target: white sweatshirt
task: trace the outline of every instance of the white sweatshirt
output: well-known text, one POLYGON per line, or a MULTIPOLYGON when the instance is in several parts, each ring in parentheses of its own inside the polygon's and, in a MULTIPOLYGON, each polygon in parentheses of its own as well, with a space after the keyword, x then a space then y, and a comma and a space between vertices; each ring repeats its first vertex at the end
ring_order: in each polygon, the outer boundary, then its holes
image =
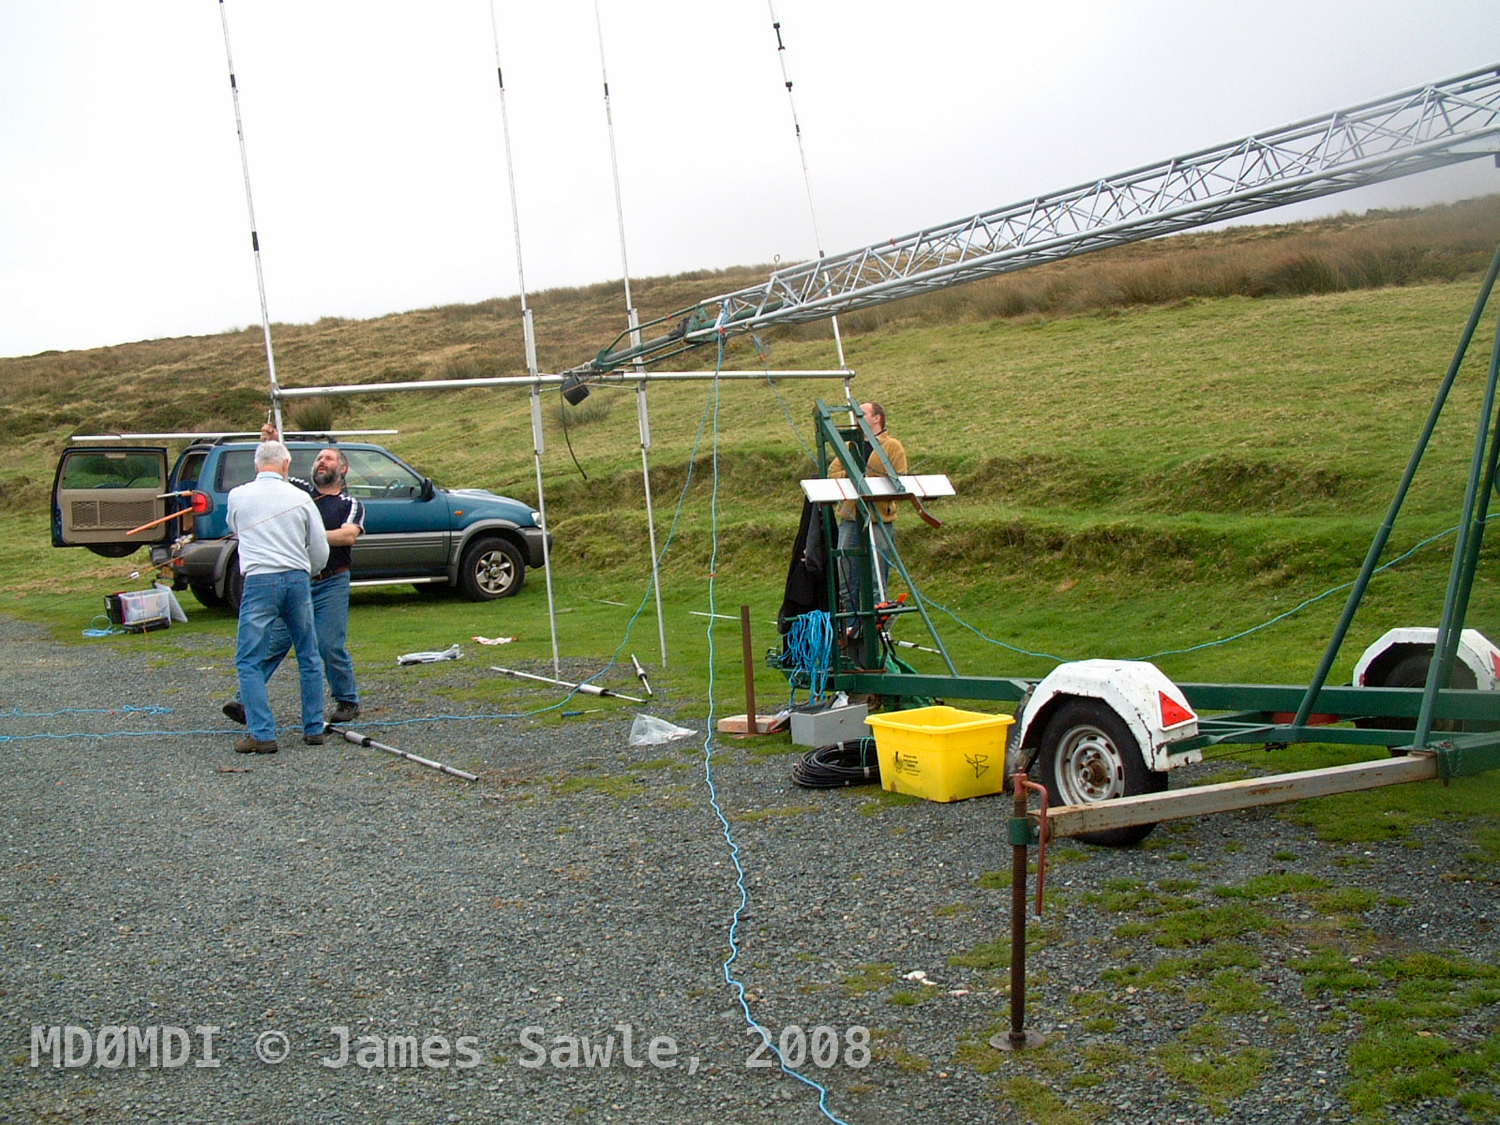
POLYGON ((239 537, 238 555, 240 571, 244 576, 299 570, 312 574, 323 570, 328 558, 329 548, 321 517, 311 498, 276 472, 264 469, 253 480, 231 490, 228 499, 227 524, 239 537))

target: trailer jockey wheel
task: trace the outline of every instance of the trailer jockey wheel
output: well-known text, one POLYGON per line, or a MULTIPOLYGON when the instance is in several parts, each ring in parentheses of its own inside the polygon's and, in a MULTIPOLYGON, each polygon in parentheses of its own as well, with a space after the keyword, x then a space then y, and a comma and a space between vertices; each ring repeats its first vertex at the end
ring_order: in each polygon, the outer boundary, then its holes
MULTIPOLYGON (((1093 699, 1074 699, 1062 705, 1046 724, 1038 757, 1041 776, 1054 805, 1085 805, 1137 794, 1160 792, 1167 788, 1167 775, 1147 769, 1136 737, 1108 705, 1093 699)), ((1079 835, 1081 841, 1106 846, 1129 846, 1145 838, 1156 825, 1146 824, 1079 835)))

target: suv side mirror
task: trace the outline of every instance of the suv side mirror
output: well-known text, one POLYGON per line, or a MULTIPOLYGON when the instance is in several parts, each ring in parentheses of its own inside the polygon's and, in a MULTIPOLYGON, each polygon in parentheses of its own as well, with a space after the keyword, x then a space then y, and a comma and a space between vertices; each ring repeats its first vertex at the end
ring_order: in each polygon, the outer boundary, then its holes
POLYGON ((435 494, 435 488, 431 479, 423 477, 420 489, 420 498, 423 502, 432 500, 435 494))

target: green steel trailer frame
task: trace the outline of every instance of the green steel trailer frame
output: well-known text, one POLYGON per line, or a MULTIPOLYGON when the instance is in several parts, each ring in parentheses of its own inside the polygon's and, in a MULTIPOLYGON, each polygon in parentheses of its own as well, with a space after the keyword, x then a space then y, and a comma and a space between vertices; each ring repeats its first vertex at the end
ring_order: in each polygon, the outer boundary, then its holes
MULTIPOLYGON (((1056 833, 1083 834, 1111 827, 1427 778, 1449 779, 1500 768, 1500 691, 1448 688, 1466 617, 1492 497, 1500 474, 1500 329, 1490 358, 1451 567, 1431 661, 1423 687, 1332 686, 1326 682, 1386 545, 1500 275, 1500 253, 1496 251, 1403 474, 1313 676, 1307 685, 1184 683, 1175 685, 1200 716, 1195 734, 1172 743, 1173 754, 1236 743, 1277 747, 1308 742, 1388 747, 1391 760, 1174 793, 1131 795, 1108 803, 1116 809, 1059 809, 1051 819, 1056 833)), ((894 471, 855 402, 817 403, 814 413, 819 471, 825 478, 835 463, 842 466, 854 494, 860 535, 856 548, 838 549, 833 504, 819 504, 829 559, 825 580, 836 635, 858 622, 860 636, 853 644, 831 646, 829 689, 893 700, 916 697, 1025 703, 1039 681, 1027 676, 959 674, 884 524, 871 516, 874 499, 922 500, 894 471), (891 659, 889 621, 912 613, 921 617, 947 673, 917 673, 891 659), (911 604, 878 603, 873 551, 883 547, 913 594, 911 604), (859 570, 860 604, 839 610, 838 569, 846 562, 859 570), (883 472, 866 476, 867 459, 873 456, 883 472)), ((1023 766, 1035 757, 1023 752, 1016 756, 1023 766)))

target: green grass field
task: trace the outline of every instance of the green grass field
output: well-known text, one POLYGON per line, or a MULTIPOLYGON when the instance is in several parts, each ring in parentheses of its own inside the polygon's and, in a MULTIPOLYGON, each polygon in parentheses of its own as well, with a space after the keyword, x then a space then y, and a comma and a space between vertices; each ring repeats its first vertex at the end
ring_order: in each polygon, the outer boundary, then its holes
MULTIPOLYGON (((1352 578, 1402 469, 1474 295, 1472 281, 1286 299, 1209 301, 1032 323, 998 322, 910 328, 849 341, 856 396, 882 400, 918 471, 950 474, 959 495, 936 506, 940 530, 902 519, 898 547, 922 592, 986 635, 1024 649, 1066 657, 1138 655, 1199 645, 1254 626, 1352 578)), ((774 619, 800 504, 799 478, 810 474, 811 399, 841 395, 841 383, 660 385, 651 391, 652 481, 660 544, 669 540, 664 579, 673 649, 691 652, 702 623, 683 619, 688 607, 705 609, 711 558, 719 613, 750 604, 759 623, 774 619)), ((558 601, 582 626, 565 647, 573 656, 608 656, 619 629, 596 598, 636 605, 647 590, 649 567, 634 396, 618 393, 607 418, 568 427, 576 469, 553 414, 544 463, 549 520, 557 541, 552 578, 558 601)), ((535 499, 528 405, 524 393, 389 394, 365 413, 365 399, 341 400, 339 424, 395 426, 392 447, 445 484, 480 485, 535 499)), ((5 510, 3 609, 75 637, 109 591, 130 586, 146 555, 114 560, 48 546, 44 505, 55 436, 26 451, 34 504, 5 510)), ((1453 526, 1459 508, 1489 341, 1477 342, 1393 540, 1392 556, 1453 526)), ((1342 601, 1338 595, 1238 644, 1163 661, 1169 674, 1192 678, 1284 680, 1303 674, 1342 601)), ((1360 616, 1359 639, 1370 640, 1391 623, 1432 621, 1440 605, 1450 540, 1440 539, 1381 577, 1360 616)), ((544 576, 534 572, 520 598, 487 606, 409 601, 434 633, 471 619, 526 638, 525 658, 546 654, 544 576)), ((964 671, 1031 673, 1047 663, 1011 657, 950 622, 944 633, 964 671)), ((830 361, 823 342, 791 342, 773 360, 793 367, 830 361)), ((356 634, 378 659, 406 633, 357 620, 356 634)), ((1483 568, 1472 616, 1479 628, 1497 612, 1493 567, 1483 568)), ((385 606, 409 594, 362 594, 361 604, 385 606)), ((651 612, 636 650, 654 649, 651 612)))
MULTIPOLYGON (((949 474, 958 495, 935 506, 942 528, 901 519, 898 546, 961 673, 1041 675, 1059 658, 1153 656, 1168 675, 1189 680, 1300 682, 1310 675, 1406 461, 1476 294, 1482 237, 1500 234, 1500 205, 1493 199, 1449 210, 1187 238, 1064 264, 1047 285, 1074 295, 1056 314, 986 315, 1000 300, 926 298, 845 332, 855 397, 882 401, 918 472, 949 474), (1412 238, 1430 238, 1447 272, 1385 287, 1198 296, 1189 284, 1149 305, 1132 298, 1148 276, 1197 277, 1205 255, 1282 277, 1286 264, 1257 265, 1274 245, 1304 263, 1311 238, 1329 263, 1343 262, 1382 231, 1405 262, 1412 238), (1320 599, 1274 626, 1255 629, 1311 599, 1320 599)), ((700 616, 751 607, 758 653, 770 647, 812 443, 812 401, 842 399, 840 381, 653 384, 650 394, 652 484, 663 573, 668 666, 655 681, 687 709, 706 708, 710 644, 719 711, 742 709, 738 624, 700 616)), ((160 636, 83 640, 105 593, 146 583, 144 552, 123 561, 49 547, 45 509, 56 452, 77 429, 258 425, 265 405, 254 331, 9 360, 0 477, 10 484, 0 516, 0 611, 45 624, 61 641, 171 647, 197 630, 233 631, 232 616, 187 602, 191 622, 160 636)), ((544 474, 561 654, 598 664, 620 652, 659 665, 634 393, 602 387, 579 409, 547 396, 544 474)), ((1392 625, 1436 623, 1495 321, 1487 314, 1386 556, 1411 555, 1377 578, 1334 673, 1345 678, 1360 649, 1392 625)), ((443 484, 482 486, 536 500, 528 395, 510 389, 345 397, 325 402, 340 428, 395 427, 389 446, 443 484)), ((504 302, 355 322, 279 327, 285 384, 502 371, 504 302)), ((382 662, 477 635, 515 636, 507 661, 550 661, 545 575, 533 571, 520 597, 486 605, 420 599, 407 588, 356 593, 351 629, 356 660, 382 662)), ((608 287, 539 296, 536 303, 554 353, 575 360, 613 335, 608 287)), ((734 347, 724 366, 741 370, 832 367, 836 357, 826 324, 734 347)), ((1500 633, 1494 551, 1485 550, 1469 624, 1500 633)), ((676 304, 744 279, 736 274, 648 282, 643 290, 676 304)), ((759 666, 756 689, 763 702, 787 697, 783 678, 759 666)), ((903 639, 930 643, 914 614, 901 622, 903 639)), ((678 366, 712 367, 715 356, 701 352, 678 366)), ((495 698, 522 698, 511 684, 496 684, 495 698)), ((936 657, 915 656, 919 669, 939 670, 936 657)))

